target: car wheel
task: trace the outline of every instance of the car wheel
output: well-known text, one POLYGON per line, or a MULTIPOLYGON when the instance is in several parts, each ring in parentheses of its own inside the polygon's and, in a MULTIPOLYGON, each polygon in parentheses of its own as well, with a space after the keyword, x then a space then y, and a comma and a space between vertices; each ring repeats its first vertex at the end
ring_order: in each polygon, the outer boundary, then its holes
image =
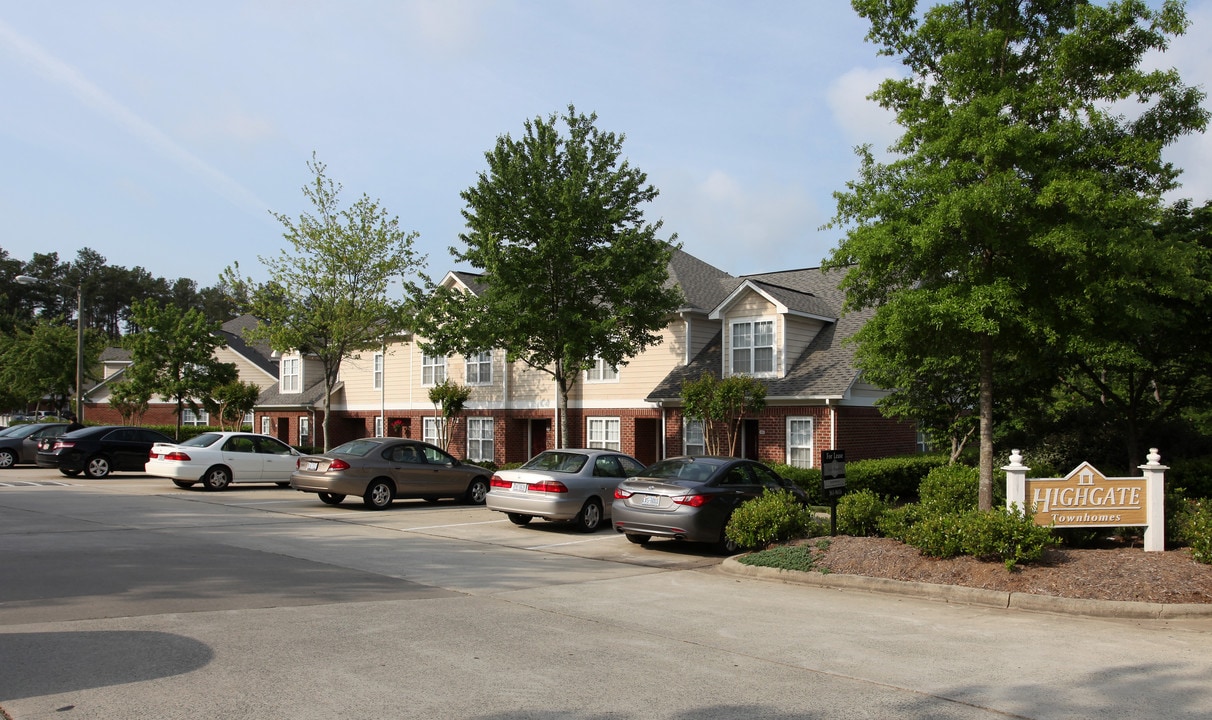
POLYGON ((465 501, 470 504, 477 505, 484 504, 487 495, 489 491, 489 481, 481 477, 473 479, 465 494, 465 501))
POLYGON ((88 459, 85 469, 86 474, 91 478, 98 479, 107 477, 110 473, 110 466, 108 458, 102 455, 98 455, 88 459))
POLYGON ((203 477, 202 481, 206 489, 212 491, 220 491, 226 489, 231 482, 231 476, 230 471, 223 467, 216 466, 211 468, 203 477))
POLYGON ((579 531, 589 533, 596 531, 600 527, 603 513, 601 503, 596 499, 592 498, 587 501, 573 521, 579 531))
POLYGON ((725 555, 732 555, 744 549, 737 543, 728 537, 725 530, 721 530, 720 539, 714 544, 714 548, 717 553, 725 555))
POLYGON ((0 468, 9 468, 16 464, 16 456, 11 450, 5 449, 0 449, 0 468))
POLYGON ((343 494, 338 494, 322 492, 318 494, 322 503, 329 505, 338 505, 347 497, 343 494))
POLYGON ((194 483, 189 481, 180 480, 172 480, 173 484, 180 488, 188 488, 192 487, 194 483))
POLYGON ((625 533, 625 537, 629 542, 640 545, 647 545, 651 538, 650 535, 631 533, 625 533))
POLYGON ((381 510, 390 505, 393 499, 394 493, 393 487, 389 481, 384 479, 376 479, 370 483, 363 497, 364 504, 367 508, 375 510, 381 510))
POLYGON ((59 469, 60 473, 65 476, 70 477, 75 477, 80 474, 80 470, 71 470, 59 469))
POLYGON ((533 518, 529 515, 513 513, 508 513, 507 516, 511 523, 520 526, 525 526, 529 524, 533 518))

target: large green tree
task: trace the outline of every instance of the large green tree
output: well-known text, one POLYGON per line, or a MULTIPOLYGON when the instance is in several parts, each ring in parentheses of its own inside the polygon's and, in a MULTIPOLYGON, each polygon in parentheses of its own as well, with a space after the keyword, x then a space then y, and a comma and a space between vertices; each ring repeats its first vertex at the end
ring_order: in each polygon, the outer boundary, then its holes
POLYGON ((128 375, 135 395, 147 396, 156 395, 172 399, 176 406, 176 438, 180 437, 183 410, 187 406, 196 412, 215 388, 236 379, 237 373, 234 364, 219 362, 214 355, 214 349, 225 346, 218 323, 211 322, 197 309, 184 310, 174 305, 161 305, 152 299, 132 303, 133 320, 142 330, 124 337, 124 344, 131 354, 131 365, 128 375))
POLYGON ((481 271, 482 292, 477 295, 430 288, 428 305, 416 327, 434 353, 469 355, 492 348, 504 348, 508 357, 552 376, 558 391, 560 444, 568 443, 568 397, 580 375, 599 359, 616 368, 660 339, 659 333, 680 301, 680 293, 666 282, 674 238, 665 241, 656 236, 663 223, 645 221, 642 208, 659 194, 643 173, 621 157, 624 136, 597 129, 595 115, 580 114, 570 105, 566 116, 526 120, 522 137, 501 136, 486 157, 488 169, 480 173, 476 184, 462 193, 468 231, 460 236, 465 249, 450 248, 454 258, 481 271))
POLYGON ((1135 269, 1140 254, 1154 248, 1148 222, 1158 216, 1163 193, 1175 188, 1180 170, 1162 159, 1162 149, 1180 136, 1205 127, 1201 90, 1185 86, 1174 70, 1145 71, 1140 65, 1146 53, 1162 49, 1188 25, 1182 3, 1166 2, 1156 11, 1137 0, 1096 5, 1078 0, 954 0, 919 11, 914 0, 853 0, 852 5, 871 25, 867 37, 884 54, 901 58, 909 74, 883 82, 872 98, 894 113, 905 131, 887 161, 878 161, 868 148, 862 148, 859 176, 840 193, 834 225, 848 230, 828 265, 849 267, 844 283, 851 307, 877 306, 883 315, 902 312, 904 295, 919 296, 908 308, 930 307, 937 319, 934 325, 899 324, 906 332, 929 335, 940 357, 973 352, 972 378, 978 389, 981 508, 992 507, 995 376, 997 356, 1008 353, 1031 365, 1032 347, 1049 348, 1068 330, 1067 316, 1088 311, 1090 286, 1118 283, 1135 269))
MULTIPOLYGON (((77 330, 61 318, 42 318, 35 322, 27 329, 19 329, 11 336, 0 336, 0 386, 13 403, 24 407, 50 397, 53 409, 69 408, 68 398, 74 396, 77 364, 77 330)), ((86 332, 82 349, 85 370, 96 365, 102 349, 101 339, 94 333, 86 332)), ((85 384, 89 379, 86 372, 85 384)))
POLYGON ((393 284, 408 282, 412 274, 423 270, 425 259, 414 247, 416 233, 401 231, 398 218, 390 216, 380 203, 364 194, 349 207, 342 207, 340 199, 341 186, 326 176, 326 166, 314 157, 307 163, 315 178, 302 188, 315 213, 302 213, 297 220, 275 212, 290 247, 281 251, 277 257, 259 258, 269 272, 269 281, 252 286, 239 275, 238 267, 226 270, 221 284, 248 298, 250 312, 262 321, 249 332, 250 339, 265 339, 277 352, 297 351, 318 360, 322 370, 324 418, 323 423, 324 447, 328 450, 331 397, 344 358, 358 351, 382 345, 383 339, 408 325, 405 300, 392 297, 393 284))

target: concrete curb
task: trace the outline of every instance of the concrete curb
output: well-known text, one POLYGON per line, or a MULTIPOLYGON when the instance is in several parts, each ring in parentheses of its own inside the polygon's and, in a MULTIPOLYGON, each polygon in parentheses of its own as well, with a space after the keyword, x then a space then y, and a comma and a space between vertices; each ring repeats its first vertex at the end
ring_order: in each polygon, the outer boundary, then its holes
POLYGON ((718 566, 720 571, 729 575, 771 581, 836 589, 883 593, 931 599, 949 603, 1096 617, 1143 619, 1164 619, 1212 617, 1212 604, 1175 604, 1077 599, 1021 593, 848 575, 831 574, 744 565, 735 557, 728 557, 718 566))

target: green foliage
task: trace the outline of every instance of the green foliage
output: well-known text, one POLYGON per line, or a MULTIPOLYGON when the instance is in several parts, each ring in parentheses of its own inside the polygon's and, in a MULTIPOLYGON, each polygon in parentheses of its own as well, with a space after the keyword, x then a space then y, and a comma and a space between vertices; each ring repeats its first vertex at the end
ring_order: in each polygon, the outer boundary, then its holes
POLYGON ((253 410, 260 395, 260 388, 254 384, 234 380, 215 387, 209 396, 204 399, 204 405, 213 416, 219 418, 219 429, 238 428, 247 414, 253 410))
MULTIPOLYGON (((1123 384, 1151 392, 1145 369, 1166 357, 1138 352, 1150 344, 1138 330, 1122 343, 1122 333, 1170 317, 1163 325, 1181 328, 1188 310, 1170 314, 1167 299, 1204 296, 1206 281, 1188 275, 1200 257, 1197 247, 1155 234, 1163 196, 1175 187, 1179 170, 1162 158, 1164 148, 1186 134, 1203 130, 1208 118, 1200 88, 1185 86, 1176 71, 1143 68, 1147 55, 1164 49, 1188 24, 1179 2, 1153 9, 1143 2, 1077 3, 1007 3, 1000 0, 950 0, 917 11, 917 3, 855 0, 854 9, 871 24, 867 37, 881 53, 902 59, 908 72, 884 81, 871 98, 895 114, 905 131, 886 162, 861 147, 859 175, 837 197, 837 213, 831 225, 847 232, 826 265, 846 269, 847 308, 875 308, 875 316, 858 334, 860 366, 885 387, 904 388, 906 395, 885 404, 911 410, 936 433, 956 436, 969 411, 979 418, 980 508, 993 507, 994 410, 1021 387, 1045 396, 1058 377, 1084 376, 1093 392, 1107 369, 1124 378, 1123 384), (1120 111, 1133 100, 1143 110, 1134 117, 1120 111)), ((1163 331, 1173 344, 1183 334, 1163 331)))
POLYGON ((741 564, 758 567, 769 567, 785 570, 792 570, 805 572, 817 569, 815 565, 816 559, 812 548, 807 545, 781 545, 751 553, 737 559, 741 564))
POLYGON ((979 473, 976 468, 957 464, 935 467, 920 484, 920 502, 930 512, 948 514, 959 514, 978 508, 979 473))
POLYGON ((1017 509, 1007 509, 1003 507, 988 511, 972 510, 961 515, 962 552, 982 560, 1003 562, 1009 570, 1019 563, 1035 562, 1041 559, 1045 550, 1059 543, 1059 539, 1052 533, 1051 528, 1037 525, 1029 514, 1025 514, 1017 509))
POLYGON ((451 250, 455 260, 480 270, 477 295, 445 287, 433 287, 414 327, 429 351, 439 354, 467 354, 493 347, 503 348, 510 359, 552 376, 559 391, 560 440, 567 441, 568 392, 597 360, 616 368, 660 340, 660 332, 681 302, 681 293, 668 285, 668 265, 675 245, 656 236, 663 223, 646 223, 642 208, 659 195, 643 173, 621 157, 623 137, 595 128, 596 115, 582 115, 569 105, 567 116, 527 119, 521 139, 503 135, 486 155, 488 167, 462 195, 468 232, 459 236, 466 248, 451 250), (559 119, 566 127, 565 134, 556 126, 559 119))
POLYGON ((810 509, 801 504, 793 493, 787 490, 768 490, 758 497, 747 501, 734 511, 725 530, 726 536, 744 548, 764 548, 774 543, 821 533, 821 527, 810 509))
POLYGON ((442 382, 435 385, 428 391, 428 397, 440 414, 441 420, 438 424, 438 431, 437 444, 447 451, 459 419, 462 415, 467 401, 472 391, 470 387, 461 385, 447 377, 442 382))
MULTIPOLYGON (((120 414, 123 424, 138 424, 148 409, 151 395, 150 389, 129 380, 122 380, 110 384, 110 390, 109 405, 120 414)), ((181 440, 186 439, 178 433, 177 438, 181 440)))
POLYGON ((1193 559, 1201 563, 1212 564, 1212 499, 1201 498, 1186 501, 1182 508, 1175 516, 1175 537, 1190 546, 1193 559))
POLYGON ((1166 474, 1166 486, 1179 486, 1184 488, 1186 496, 1192 498, 1212 498, 1212 457, 1205 456, 1177 460, 1170 464, 1170 469, 1166 474))
POLYGON ((891 501, 878 495, 870 489, 863 489, 847 493, 838 500, 836 515, 837 530, 845 534, 855 536, 867 536, 879 534, 879 520, 890 509, 891 501))
POLYGON ((773 471, 781 477, 792 482, 805 492, 811 505, 820 506, 828 504, 828 500, 824 496, 822 484, 822 474, 820 468, 802 468, 779 463, 768 464, 773 471))
POLYGON ((847 485, 848 490, 870 489, 878 494, 903 499, 917 499, 919 491, 919 486, 926 475, 933 469, 948 464, 948 455, 912 455, 848 462, 846 467, 847 485))
POLYGON ((886 537, 895 539, 905 542, 911 528, 923 518, 925 514, 923 507, 917 503, 910 503, 901 506, 888 509, 877 521, 877 528, 880 534, 886 537))
POLYGON ((331 397, 343 359, 362 349, 380 346, 387 337, 409 325, 404 302, 393 298, 393 283, 404 281, 425 263, 425 257, 414 250, 415 233, 406 233, 379 203, 365 194, 346 208, 340 200, 341 187, 326 176, 326 166, 313 156, 307 167, 315 176, 302 190, 315 214, 304 212, 295 220, 283 214, 273 213, 285 229, 283 236, 291 246, 272 258, 259 257, 270 278, 265 284, 253 285, 240 276, 238 265, 225 270, 222 281, 234 295, 248 297, 249 311, 262 322, 247 332, 249 340, 265 340, 278 352, 299 352, 318 361, 322 371, 324 416, 323 427, 324 447, 328 448, 331 397))
POLYGON ((741 422, 746 414, 760 412, 765 406, 766 389, 762 382, 749 375, 732 375, 719 381, 712 372, 707 372, 697 380, 684 382, 681 392, 685 417, 702 422, 706 454, 734 456, 741 422), (717 425, 723 425, 727 452, 722 452, 717 425))
MULTIPOLYGON (((77 330, 60 319, 40 318, 25 328, 19 329, 11 336, 0 335, 0 388, 4 403, 1 407, 27 406, 49 396, 55 405, 63 405, 75 392, 77 345, 77 330)), ((101 350, 101 340, 96 333, 86 330, 84 348, 85 388, 89 379, 87 371, 97 363, 101 350)))

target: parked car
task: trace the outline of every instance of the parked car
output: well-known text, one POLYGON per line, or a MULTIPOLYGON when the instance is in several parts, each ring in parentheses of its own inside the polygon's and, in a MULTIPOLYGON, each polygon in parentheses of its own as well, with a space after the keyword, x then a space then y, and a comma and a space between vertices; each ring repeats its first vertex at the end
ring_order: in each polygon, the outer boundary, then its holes
POLYGON ((735 458, 710 456, 683 456, 660 461, 647 468, 643 474, 620 483, 615 491, 612 506, 614 528, 631 542, 644 545, 654 536, 713 544, 719 552, 732 553, 739 549, 723 532, 734 510, 745 501, 760 496, 766 489, 788 489, 807 505, 808 499, 802 490, 759 462, 735 458))
POLYGON ((153 445, 157 443, 173 443, 172 439, 157 431, 143 428, 124 426, 92 426, 60 435, 49 448, 39 447, 35 461, 39 467, 56 468, 65 476, 75 476, 83 472, 90 478, 103 478, 115 471, 143 471, 153 445))
POLYGON ((391 438, 365 438, 346 443, 322 455, 305 455, 297 460, 297 469, 290 477, 291 486, 300 491, 318 494, 321 501, 332 506, 338 504, 350 495, 361 497, 366 507, 377 510, 385 508, 398 498, 419 498, 434 502, 442 498, 462 498, 473 504, 482 504, 488 492, 491 472, 483 468, 462 462, 435 446, 414 440, 391 438))
POLYGON ((487 509, 505 513, 513 524, 525 526, 535 517, 553 521, 572 521, 580 531, 593 532, 599 528, 603 520, 609 520, 615 487, 624 479, 641 473, 645 466, 634 458, 612 450, 592 449, 561 449, 542 452, 515 470, 501 470, 493 475, 486 505, 487 509))
POLYGON ((217 491, 226 489, 231 483, 275 483, 282 487, 288 487, 300 455, 298 451, 273 437, 244 432, 205 432, 179 444, 157 443, 151 448, 145 470, 148 474, 169 479, 178 487, 187 488, 199 482, 208 490, 217 491))
POLYGON ((38 449, 38 439, 58 437, 65 431, 68 423, 37 423, 33 424, 14 426, 0 434, 0 469, 9 468, 20 463, 34 464, 38 449))

